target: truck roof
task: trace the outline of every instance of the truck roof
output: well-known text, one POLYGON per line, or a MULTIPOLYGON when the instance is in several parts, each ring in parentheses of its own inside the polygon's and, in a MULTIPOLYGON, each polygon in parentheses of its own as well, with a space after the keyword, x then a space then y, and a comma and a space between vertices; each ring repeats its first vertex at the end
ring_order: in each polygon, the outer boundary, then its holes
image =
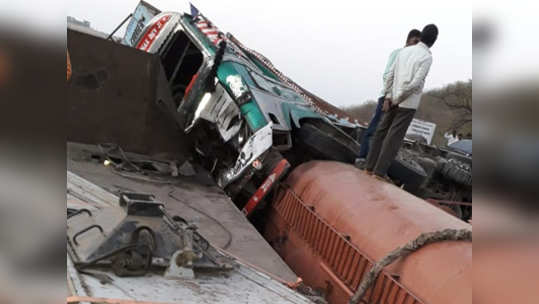
MULTIPOLYGON (((149 23, 143 31, 144 35, 142 35, 139 44, 143 42, 147 32, 164 17, 170 15, 178 16, 179 18, 184 20, 183 26, 196 33, 199 39, 203 42, 204 46, 213 53, 217 45, 222 41, 226 40, 231 41, 247 54, 254 63, 267 74, 268 72, 272 74, 273 78, 279 80, 302 96, 315 110, 321 114, 334 117, 340 120, 348 121, 351 123, 356 123, 349 120, 349 114, 304 88, 291 79, 274 66, 270 60, 259 52, 249 48, 244 45, 235 37, 229 33, 225 34, 213 23, 207 18, 200 14, 195 18, 188 14, 182 14, 169 12, 165 12, 158 15, 149 23)), ((170 28, 173 25, 165 25, 170 28)))

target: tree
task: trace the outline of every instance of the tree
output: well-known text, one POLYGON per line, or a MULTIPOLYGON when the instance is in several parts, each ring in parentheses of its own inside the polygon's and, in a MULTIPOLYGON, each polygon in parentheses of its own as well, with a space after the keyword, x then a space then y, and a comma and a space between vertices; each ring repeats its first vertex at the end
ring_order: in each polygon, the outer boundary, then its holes
POLYGON ((352 119, 352 120, 357 119, 360 123, 367 124, 369 123, 373 115, 377 105, 377 102, 370 100, 359 105, 347 107, 343 108, 343 110, 349 114, 352 119))
POLYGON ((454 118, 450 125, 450 129, 456 130, 461 128, 468 124, 472 124, 472 80, 468 80, 467 82, 460 81, 446 86, 440 89, 432 90, 426 93, 431 96, 440 99, 454 114, 454 118))

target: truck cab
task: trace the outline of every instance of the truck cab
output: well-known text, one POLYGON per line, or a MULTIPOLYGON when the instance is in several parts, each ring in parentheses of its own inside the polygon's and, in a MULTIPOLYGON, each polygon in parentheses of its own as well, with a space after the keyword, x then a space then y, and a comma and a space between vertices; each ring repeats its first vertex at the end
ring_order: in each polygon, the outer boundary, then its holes
MULTIPOLYGON (((327 117, 316 110, 301 93, 283 80, 283 76, 273 70, 269 60, 244 46, 230 34, 225 34, 202 15, 194 16, 172 12, 165 12, 154 17, 143 30, 135 46, 140 50, 156 54, 160 57, 174 103, 169 106, 178 125, 184 132, 194 134, 196 151, 213 175, 219 185, 233 195, 254 180, 257 185, 262 184, 263 180, 284 156, 288 159, 307 159, 305 155, 312 154, 312 158, 340 160, 353 163, 360 145, 339 128, 327 117), (293 157, 299 153, 302 157, 293 157), (339 146, 336 153, 335 145, 339 146)), ((250 193, 254 193, 255 188, 251 187, 250 193)))

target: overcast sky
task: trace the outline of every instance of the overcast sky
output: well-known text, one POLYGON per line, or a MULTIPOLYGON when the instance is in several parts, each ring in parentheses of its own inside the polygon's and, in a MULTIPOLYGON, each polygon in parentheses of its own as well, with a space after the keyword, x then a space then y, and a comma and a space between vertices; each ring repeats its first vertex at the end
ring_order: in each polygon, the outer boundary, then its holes
MULTIPOLYGON (((276 67, 302 86, 337 106, 349 106, 377 98, 382 84, 381 76, 389 53, 396 48, 402 47, 409 29, 416 28, 421 30, 424 25, 434 22, 439 28, 439 37, 432 49, 433 63, 426 81, 426 89, 438 87, 460 80, 472 79, 472 7, 468 1, 454 0, 441 5, 429 0, 415 1, 402 1, 391 3, 384 1, 330 1, 236 0, 232 1, 214 0, 192 0, 195 6, 224 32, 230 32, 246 45, 262 53, 272 61, 276 67)), ((67 15, 90 21, 93 28, 109 33, 136 7, 138 0, 72 0, 68 1, 67 15)), ((147 0, 162 11, 189 12, 189 2, 182 0, 147 0)))

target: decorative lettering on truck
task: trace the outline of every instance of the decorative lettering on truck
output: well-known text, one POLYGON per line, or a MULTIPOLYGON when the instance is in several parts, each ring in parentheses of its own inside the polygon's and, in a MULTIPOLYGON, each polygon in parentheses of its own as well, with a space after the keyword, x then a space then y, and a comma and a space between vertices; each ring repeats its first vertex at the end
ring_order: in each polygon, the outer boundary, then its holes
POLYGON ((155 40, 155 39, 158 35, 167 22, 170 20, 171 16, 169 15, 165 15, 152 25, 146 32, 137 45, 136 48, 144 51, 148 51, 148 50, 155 40))

